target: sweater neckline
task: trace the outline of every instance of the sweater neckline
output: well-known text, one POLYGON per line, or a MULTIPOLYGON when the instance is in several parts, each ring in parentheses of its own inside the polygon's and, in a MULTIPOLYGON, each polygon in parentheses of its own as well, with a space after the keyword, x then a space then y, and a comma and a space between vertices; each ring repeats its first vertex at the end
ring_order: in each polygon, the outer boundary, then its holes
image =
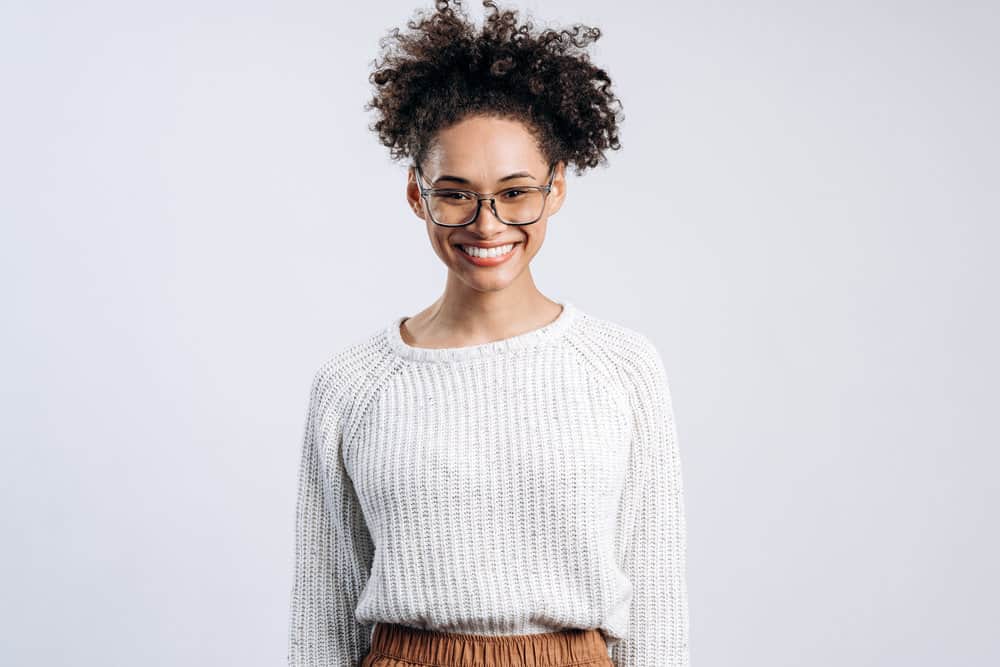
POLYGON ((568 328, 579 313, 578 309, 571 301, 555 299, 563 308, 555 319, 544 325, 535 329, 498 340, 467 346, 435 348, 417 347, 410 345, 403 340, 400 328, 402 323, 411 316, 395 316, 388 325, 385 332, 390 346, 395 353, 404 358, 419 361, 459 361, 480 358, 535 346, 558 339, 568 328))

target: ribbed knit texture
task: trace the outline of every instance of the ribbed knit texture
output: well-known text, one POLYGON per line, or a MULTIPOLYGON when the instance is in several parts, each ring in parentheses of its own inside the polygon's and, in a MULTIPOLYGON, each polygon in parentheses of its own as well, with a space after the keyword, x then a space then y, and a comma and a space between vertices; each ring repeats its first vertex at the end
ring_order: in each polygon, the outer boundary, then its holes
POLYGON ((357 667, 368 650, 375 621, 451 632, 497 635, 549 632, 567 627, 600 628, 615 667, 685 667, 689 664, 685 518, 680 456, 665 366, 653 342, 645 334, 586 313, 565 299, 559 317, 543 327, 505 339, 467 347, 419 348, 405 344, 399 331, 402 315, 323 362, 313 378, 302 447, 296 515, 295 570, 291 593, 288 662, 293 667, 357 667))

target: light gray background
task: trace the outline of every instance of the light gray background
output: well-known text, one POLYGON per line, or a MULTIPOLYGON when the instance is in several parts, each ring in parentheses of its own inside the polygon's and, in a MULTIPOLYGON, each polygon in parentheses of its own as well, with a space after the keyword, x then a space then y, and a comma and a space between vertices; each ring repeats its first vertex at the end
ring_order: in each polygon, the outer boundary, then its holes
MULTIPOLYGON (((997 403, 998 83, 1000 16, 996 3, 896 2, 675 2, 520 1, 547 26, 582 20, 606 31, 590 52, 611 75, 626 110, 620 150, 607 167, 568 181, 568 198, 532 267, 542 292, 650 334, 664 355, 674 398, 687 491, 692 662, 697 666, 987 665, 997 663, 997 403)), ((327 356, 401 314, 413 314, 439 295, 445 272, 404 201, 404 171, 366 128, 367 73, 381 35, 429 2, 176 2, 6 2, 0 12, 0 135, 2 327, 2 574, 0 662, 6 665, 283 665, 292 559, 295 478, 310 376, 327 356)))

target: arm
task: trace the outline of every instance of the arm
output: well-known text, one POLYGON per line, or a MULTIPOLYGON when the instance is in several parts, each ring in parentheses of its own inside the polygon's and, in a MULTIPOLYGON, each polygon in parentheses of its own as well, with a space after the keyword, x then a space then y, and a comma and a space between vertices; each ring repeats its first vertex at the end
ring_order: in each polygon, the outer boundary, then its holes
POLYGON ((632 445, 622 503, 619 528, 625 536, 624 557, 620 565, 634 587, 627 638, 611 645, 610 655, 616 667, 689 667, 686 571, 686 527, 681 466, 668 381, 662 359, 649 339, 644 337, 633 352, 627 372, 633 419, 632 445))
POLYGON ((323 417, 330 410, 331 374, 321 369, 313 380, 300 460, 295 520, 295 551, 294 578, 291 590, 287 659, 290 667, 357 667, 369 649, 371 626, 359 624, 354 615, 356 604, 370 572, 373 547, 352 483, 344 467, 340 448, 342 428, 323 417))

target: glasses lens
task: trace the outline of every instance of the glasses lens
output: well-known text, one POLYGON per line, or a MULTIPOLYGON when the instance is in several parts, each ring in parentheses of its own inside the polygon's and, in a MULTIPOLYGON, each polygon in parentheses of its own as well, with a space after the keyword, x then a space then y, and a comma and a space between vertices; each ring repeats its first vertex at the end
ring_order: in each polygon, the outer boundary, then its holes
POLYGON ((468 193, 460 192, 441 192, 430 194, 427 199, 431 214, 436 222, 443 225, 460 225, 469 221, 475 213, 477 205, 476 198, 468 193))
POLYGON ((496 197, 496 210, 502 221, 513 223, 523 223, 535 221, 541 215, 544 204, 544 193, 539 190, 529 189, 525 190, 513 188, 499 193, 496 197))

